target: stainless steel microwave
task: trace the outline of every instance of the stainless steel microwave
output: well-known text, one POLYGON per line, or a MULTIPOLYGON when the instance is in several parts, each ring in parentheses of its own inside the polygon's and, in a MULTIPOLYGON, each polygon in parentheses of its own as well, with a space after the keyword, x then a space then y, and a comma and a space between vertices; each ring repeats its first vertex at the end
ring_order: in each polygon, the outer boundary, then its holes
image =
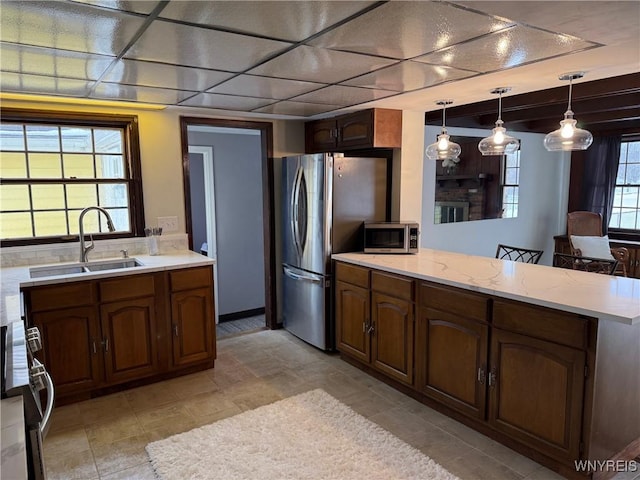
POLYGON ((387 222, 371 223, 365 222, 364 227, 364 253, 418 253, 418 247, 419 225, 415 222, 387 222))

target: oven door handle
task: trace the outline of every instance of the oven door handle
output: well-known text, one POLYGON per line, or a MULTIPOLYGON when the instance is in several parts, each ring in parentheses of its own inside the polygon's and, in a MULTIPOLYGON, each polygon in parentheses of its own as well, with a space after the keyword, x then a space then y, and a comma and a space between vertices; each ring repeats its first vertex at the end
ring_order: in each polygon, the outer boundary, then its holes
MULTIPOLYGON (((54 400, 55 396, 54 385, 52 380, 49 374, 45 369, 44 376, 44 380, 46 384, 47 396, 47 403, 40 426, 41 433, 43 440, 47 434, 49 429, 51 416, 54 405, 54 400)), ((34 364, 38 366, 43 366, 41 362, 35 358, 33 358, 34 364)))

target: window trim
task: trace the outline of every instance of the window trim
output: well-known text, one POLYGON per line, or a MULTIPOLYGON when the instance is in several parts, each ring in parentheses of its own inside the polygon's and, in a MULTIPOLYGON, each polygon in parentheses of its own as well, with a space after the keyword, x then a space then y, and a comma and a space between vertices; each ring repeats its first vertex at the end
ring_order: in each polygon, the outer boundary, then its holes
MULTIPOLYGON (((142 173, 140 155, 140 146, 138 124, 138 117, 134 115, 104 114, 100 113, 26 109, 2 108, 0 112, 0 120, 5 121, 37 123, 39 124, 87 126, 121 128, 124 130, 124 145, 128 161, 126 167, 129 172, 129 177, 126 181, 130 183, 129 196, 130 220, 131 232, 115 233, 99 233, 93 234, 93 239, 98 240, 140 237, 144 235, 144 207, 142 185, 142 173)), ((63 236, 0 240, 0 247, 38 245, 45 244, 78 242, 78 235, 65 235, 63 236)), ((15 180, 16 183, 26 183, 22 180, 15 180)), ((7 178, 7 183, 12 182, 7 178)))
MULTIPOLYGON (((628 241, 640 241, 640 229, 627 229, 616 227, 608 227, 607 231, 610 238, 619 240, 628 241)), ((640 142, 640 133, 635 133, 633 134, 623 135, 621 143, 627 143, 640 142)), ((618 185, 616 184, 614 187, 614 191, 618 185)))

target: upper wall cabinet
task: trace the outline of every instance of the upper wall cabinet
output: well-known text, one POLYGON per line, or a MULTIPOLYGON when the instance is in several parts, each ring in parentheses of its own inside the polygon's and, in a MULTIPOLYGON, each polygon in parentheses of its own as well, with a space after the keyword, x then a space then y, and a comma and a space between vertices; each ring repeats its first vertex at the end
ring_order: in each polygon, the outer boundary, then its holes
POLYGON ((402 115, 401 110, 381 109, 369 109, 332 118, 308 122, 305 123, 305 153, 314 153, 371 148, 397 148, 401 147, 402 115))

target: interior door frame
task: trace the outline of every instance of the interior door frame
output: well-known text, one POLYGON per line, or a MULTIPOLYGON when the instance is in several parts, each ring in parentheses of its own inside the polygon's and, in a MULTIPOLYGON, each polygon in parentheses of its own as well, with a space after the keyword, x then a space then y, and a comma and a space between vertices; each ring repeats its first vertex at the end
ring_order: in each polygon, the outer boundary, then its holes
MULTIPOLYGON (((207 206, 206 225, 206 233, 208 249, 207 250, 207 256, 212 258, 217 256, 217 243, 215 197, 215 191, 213 161, 213 146, 208 146, 187 145, 189 153, 200 154, 203 158, 204 183, 205 191, 205 202, 207 206)), ((214 313, 215 323, 219 324, 218 289, 218 272, 217 263, 213 265, 214 287, 214 313)))
POLYGON ((277 277, 275 243, 275 210, 274 187, 273 126, 271 122, 257 122, 249 121, 198 117, 180 116, 181 141, 183 176, 186 232, 188 236, 189 248, 193 249, 192 215, 190 197, 190 181, 188 127, 198 125, 203 126, 251 129, 260 131, 262 164, 264 264, 265 306, 265 327, 272 329, 279 328, 276 312, 276 281, 277 277))

